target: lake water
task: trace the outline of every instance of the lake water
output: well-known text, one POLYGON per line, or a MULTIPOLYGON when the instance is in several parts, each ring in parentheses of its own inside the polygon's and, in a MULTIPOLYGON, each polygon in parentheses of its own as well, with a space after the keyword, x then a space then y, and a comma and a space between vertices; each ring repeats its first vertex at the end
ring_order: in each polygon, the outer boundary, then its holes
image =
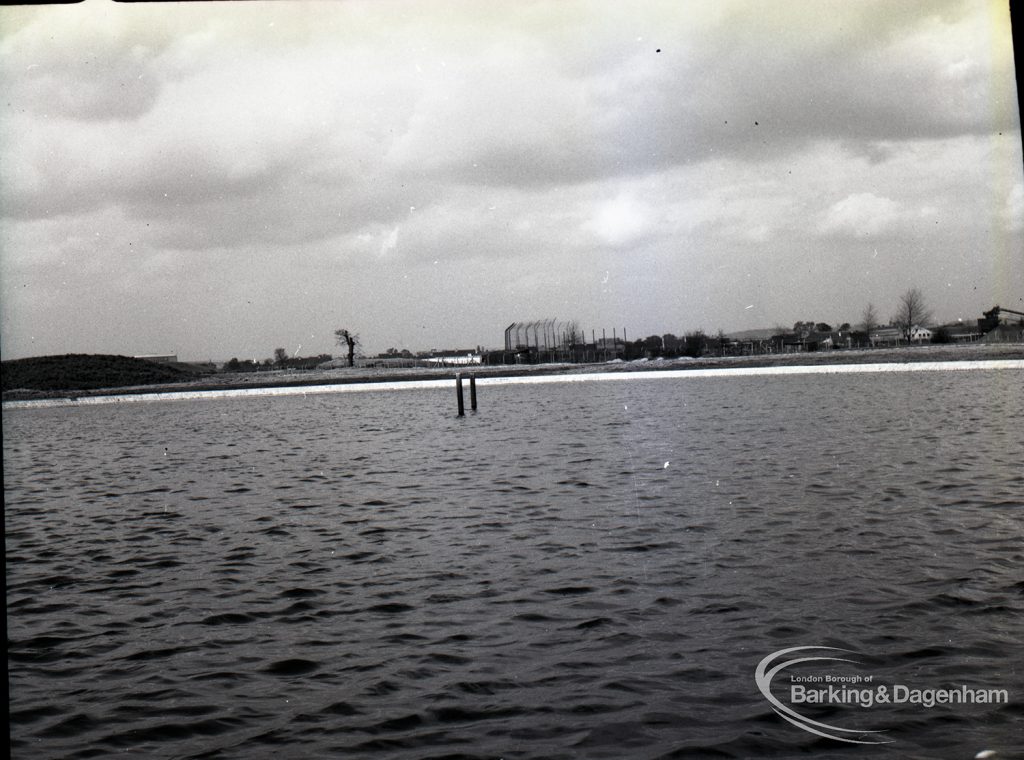
POLYGON ((836 757, 971 758, 986 748, 1012 757, 1024 735, 1024 396, 1019 370, 583 382, 481 387, 480 411, 456 418, 451 388, 6 410, 3 417, 11 752, 17 758, 314 758, 836 757), (858 664, 835 665, 891 685, 1005 690, 1009 701, 966 705, 801 706, 800 713, 830 725, 883 731, 886 743, 867 748, 818 736, 777 716, 754 682, 758 662, 779 649, 824 645, 856 652, 858 664))

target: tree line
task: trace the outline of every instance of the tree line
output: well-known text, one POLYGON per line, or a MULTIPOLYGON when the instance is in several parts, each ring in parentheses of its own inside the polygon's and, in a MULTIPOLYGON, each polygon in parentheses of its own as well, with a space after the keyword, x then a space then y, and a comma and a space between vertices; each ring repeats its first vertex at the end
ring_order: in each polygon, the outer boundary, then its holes
MULTIPOLYGON (((269 358, 262 361, 252 360, 240 360, 236 357, 231 358, 223 367, 224 371, 242 372, 265 371, 275 369, 311 369, 324 363, 333 360, 333 355, 325 354, 309 357, 289 357, 286 348, 278 347, 273 350, 273 358, 269 358)), ((349 367, 354 366, 355 352, 360 343, 359 336, 348 329, 342 328, 334 332, 337 344, 346 350, 347 363, 349 367)))
MULTIPOLYGON (((646 357, 697 357, 728 352, 735 342, 727 338, 721 329, 714 337, 699 329, 678 336, 672 333, 648 336, 637 341, 613 340, 610 350, 607 341, 601 344, 587 344, 585 334, 574 320, 566 323, 560 335, 551 337, 558 346, 550 347, 545 336, 545 347, 541 353, 553 355, 562 354, 570 361, 600 360, 610 354, 628 360, 646 357)), ((783 342, 786 335, 809 336, 835 332, 848 333, 859 346, 868 344, 871 332, 881 326, 878 311, 871 301, 863 309, 857 329, 844 322, 836 328, 825 322, 797 321, 791 331, 776 325, 776 335, 766 342, 783 342)), ((906 339, 910 340, 912 330, 918 326, 924 326, 933 318, 922 291, 915 287, 907 290, 899 298, 890 324, 900 329, 906 339)), ((224 366, 224 370, 241 372, 274 369, 309 369, 331 360, 333 356, 325 354, 313 357, 289 357, 285 348, 275 348, 273 358, 262 361, 231 359, 224 366)), ((361 345, 359 335, 345 327, 334 331, 335 343, 344 350, 347 366, 354 366, 356 350, 361 345)), ((950 338, 940 327, 932 338, 939 343, 950 338)))

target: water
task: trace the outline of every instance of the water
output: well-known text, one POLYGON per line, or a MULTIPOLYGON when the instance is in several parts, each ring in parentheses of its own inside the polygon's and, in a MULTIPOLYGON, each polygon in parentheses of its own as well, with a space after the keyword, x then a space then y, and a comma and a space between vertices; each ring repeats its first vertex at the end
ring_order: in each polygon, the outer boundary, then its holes
POLYGON ((481 410, 457 419, 451 389, 161 402, 108 406, 4 410, 4 435, 11 748, 13 757, 311 758, 828 757, 970 758, 985 748, 1011 757, 1024 733, 1024 544, 1022 537, 1024 410, 1020 371, 633 380, 481 388, 481 410), (884 730, 889 744, 865 748, 814 736, 777 717, 753 681, 758 661, 777 650, 804 644, 853 649, 875 679, 929 688, 956 685, 1009 691, 1009 704, 804 708, 803 713, 831 724, 884 730))

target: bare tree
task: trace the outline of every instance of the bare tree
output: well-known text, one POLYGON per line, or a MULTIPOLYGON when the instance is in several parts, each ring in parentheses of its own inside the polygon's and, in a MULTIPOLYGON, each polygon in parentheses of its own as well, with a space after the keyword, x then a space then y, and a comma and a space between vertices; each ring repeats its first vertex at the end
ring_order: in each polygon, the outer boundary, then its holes
POLYGON ((916 326, 922 326, 931 319, 931 313, 927 306, 922 292, 917 288, 910 288, 899 299, 897 312, 893 320, 894 324, 902 329, 906 338, 910 339, 912 329, 916 326))
POLYGON ((870 346, 871 340, 871 333, 878 325, 878 318, 876 310, 872 302, 869 302, 862 312, 861 319, 861 327, 866 337, 867 342, 870 346))
POLYGON ((869 302, 862 313, 861 318, 861 326, 865 333, 869 333, 878 326, 878 318, 876 310, 873 303, 869 302))
POLYGON ((347 348, 347 359, 349 367, 354 367, 354 361, 355 349, 359 342, 359 336, 346 329, 339 329, 335 331, 336 340, 339 346, 347 348))
POLYGON ((274 359, 275 363, 281 363, 285 361, 288 357, 286 350, 283 348, 275 348, 274 353, 274 359))
POLYGON ((563 324, 563 339, 566 346, 570 348, 582 342, 582 333, 576 320, 571 320, 563 324))

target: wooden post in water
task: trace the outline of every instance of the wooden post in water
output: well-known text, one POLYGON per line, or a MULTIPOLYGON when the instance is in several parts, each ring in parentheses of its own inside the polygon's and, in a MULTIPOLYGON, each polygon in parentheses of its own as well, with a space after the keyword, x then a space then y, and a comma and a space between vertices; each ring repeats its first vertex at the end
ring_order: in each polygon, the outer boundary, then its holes
POLYGON ((470 385, 470 403, 472 412, 477 410, 477 405, 476 382, 474 373, 470 373, 469 379, 470 385))
POLYGON ((456 374, 456 389, 458 413, 460 417, 464 416, 464 399, 462 377, 462 372, 456 374))

